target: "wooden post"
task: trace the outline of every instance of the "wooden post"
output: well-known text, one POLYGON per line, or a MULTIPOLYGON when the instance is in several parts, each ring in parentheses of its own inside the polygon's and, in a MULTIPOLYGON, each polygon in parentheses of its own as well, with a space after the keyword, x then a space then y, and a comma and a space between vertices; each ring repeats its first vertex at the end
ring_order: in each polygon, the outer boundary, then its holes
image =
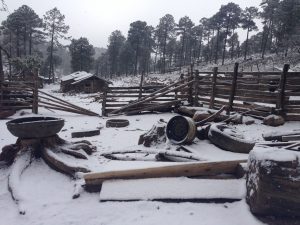
MULTIPOLYGON (((193 82, 189 84, 188 87, 189 91, 188 89, 188 97, 189 95, 188 100, 188 101, 190 105, 193 105, 193 101, 194 103, 193 98, 193 83, 195 82, 193 82)), ((192 81, 193 81, 193 78, 194 80, 192 73, 189 78, 189 82, 192 81)))
POLYGON ((39 83, 38 78, 38 70, 36 69, 34 69, 33 73, 34 79, 34 83, 33 96, 32 111, 34 114, 38 114, 38 88, 39 86, 38 81, 39 83))
POLYGON ((102 107, 102 116, 106 116, 107 115, 106 108, 107 93, 107 92, 109 88, 109 86, 107 86, 104 90, 103 94, 102 107))
POLYGON ((214 107, 214 103, 216 92, 216 82, 218 71, 218 67, 214 67, 213 71, 212 84, 212 90, 211 95, 210 104, 209 108, 213 108, 214 107))
POLYGON ((231 91, 228 105, 227 114, 229 114, 233 107, 233 103, 236 91, 237 80, 238 72, 239 63, 235 63, 233 77, 231 91))
POLYGON ((278 94, 278 98, 276 106, 277 110, 279 114, 284 114, 285 102, 285 92, 286 78, 288 71, 290 67, 290 65, 289 64, 285 64, 283 68, 283 71, 281 75, 279 87, 278 94))
POLYGON ((143 82, 144 76, 144 72, 143 70, 141 77, 139 91, 139 95, 138 99, 141 99, 142 98, 142 94, 143 82))
POLYGON ((198 95, 199 89, 199 70, 196 70, 195 72, 194 81, 195 79, 194 84, 194 96, 195 94, 194 101, 194 106, 198 107, 200 105, 199 102, 198 96, 199 94, 198 95))

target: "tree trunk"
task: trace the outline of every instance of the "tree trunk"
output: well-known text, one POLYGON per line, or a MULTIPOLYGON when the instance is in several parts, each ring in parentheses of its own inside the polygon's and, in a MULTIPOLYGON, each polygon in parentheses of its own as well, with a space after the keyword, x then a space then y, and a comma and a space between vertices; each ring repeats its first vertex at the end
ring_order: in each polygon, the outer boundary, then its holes
POLYGON ((182 66, 183 58, 185 43, 185 30, 184 30, 182 38, 182 46, 180 54, 180 73, 182 68, 183 64, 182 66))
POLYGON ((136 51, 135 64, 134 71, 134 75, 137 75, 137 67, 138 63, 139 49, 139 42, 138 40, 136 47, 136 51))
POLYGON ((3 66, 2 55, 2 51, 0 48, 0 85, 3 85, 1 84, 4 80, 4 75, 3 66))
POLYGON ((32 31, 30 31, 29 42, 29 55, 32 55, 32 31))
POLYGON ((54 35, 55 27, 53 22, 52 27, 51 39, 50 52, 50 61, 49 76, 49 81, 52 77, 52 81, 54 84, 54 75, 53 60, 53 56, 54 40, 54 35))
POLYGON ((228 21, 226 29, 226 33, 225 37, 223 50, 222 61, 222 65, 224 65, 226 50, 227 40, 229 29, 229 21, 228 21))
POLYGON ((163 74, 165 74, 166 70, 166 62, 165 58, 166 52, 167 36, 167 30, 166 30, 164 35, 164 39, 163 52, 163 72, 162 70, 163 74))
POLYGON ((26 46, 27 38, 27 31, 26 26, 24 27, 25 31, 24 29, 23 43, 24 47, 23 45, 24 52, 24 56, 28 55, 27 54, 26 46))
POLYGON ((248 59, 247 58, 248 45, 249 33, 249 28, 248 26, 247 32, 247 36, 245 46, 244 60, 248 59))
POLYGON ((217 34, 216 41, 217 43, 216 44, 215 59, 215 64, 219 63, 218 62, 218 56, 219 42, 219 36, 220 28, 217 29, 217 34))
MULTIPOLYGON (((211 41, 211 47, 209 55, 210 60, 210 64, 212 62, 213 54, 213 48, 214 42, 213 44, 213 39, 212 37, 211 41)), ((213 37, 214 37, 214 33, 215 31, 213 28, 212 36, 213 37)))
POLYGON ((197 59, 200 60, 200 56, 202 58, 201 52, 202 48, 202 40, 203 36, 201 33, 199 44, 198 55, 197 59))
MULTIPOLYGON (((11 58, 12 56, 12 33, 10 30, 9 39, 9 52, 11 58)), ((9 61, 9 80, 11 80, 12 76, 12 67, 10 59, 9 61)))
POLYGON ((20 36, 19 38, 20 35, 19 32, 19 28, 17 28, 16 39, 16 43, 17 57, 20 57, 20 45, 19 40, 20 36))

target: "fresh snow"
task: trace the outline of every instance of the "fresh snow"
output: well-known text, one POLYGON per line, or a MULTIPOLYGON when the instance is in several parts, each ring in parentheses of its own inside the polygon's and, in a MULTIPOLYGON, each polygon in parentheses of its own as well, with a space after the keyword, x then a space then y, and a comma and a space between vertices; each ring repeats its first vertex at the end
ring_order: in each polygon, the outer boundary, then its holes
MULTIPOLYGON (((250 213, 249 208, 244 199, 238 202, 221 204, 205 203, 166 203, 154 201, 116 202, 100 202, 99 193, 87 193, 83 191, 78 199, 71 199, 74 193, 79 192, 78 183, 67 176, 57 172, 50 168, 42 160, 37 159, 23 172, 18 184, 20 196, 25 196, 22 207, 26 209, 26 215, 19 215, 19 208, 12 199, 7 187, 7 180, 12 168, 0 168, 0 225, 71 225, 120 224, 125 225, 176 224, 235 225, 258 225, 263 224, 250 213)), ((107 160, 100 154, 114 151, 143 150, 150 150, 142 146, 137 146, 139 136, 149 130, 160 119, 167 121, 176 114, 171 113, 138 115, 129 117, 121 116, 115 118, 127 118, 130 122, 130 126, 123 128, 106 128, 105 124, 108 118, 86 116, 53 110, 39 109, 39 115, 32 114, 30 110, 22 110, 9 119, 14 119, 29 116, 53 116, 65 119, 65 126, 59 133, 60 137, 68 141, 77 141, 85 139, 97 147, 97 151, 87 159, 79 162, 87 166, 93 171, 101 172, 125 169, 132 169, 153 167, 177 164, 172 162, 136 161, 132 162, 107 160), (101 129, 100 135, 92 137, 71 139, 71 133, 76 130, 97 129, 101 129)), ((224 151, 211 144, 208 140, 202 141, 196 139, 193 144, 185 147, 198 157, 210 161, 235 160, 247 159, 248 155, 224 151)), ((255 124, 249 126, 236 124, 235 128, 244 135, 248 140, 263 141, 262 136, 263 132, 289 131, 299 128, 300 122, 288 122, 282 126, 274 128, 262 125, 260 120, 255 120, 255 124)), ((47 85, 43 90, 64 100, 98 113, 101 113, 101 104, 93 100, 94 94, 71 95, 59 93, 59 85, 47 85)), ((7 120, 0 120, 0 149, 6 145, 15 143, 17 138, 10 134, 6 127, 7 120)), ((151 150, 175 150, 178 146, 169 143, 151 148, 151 150)), ((213 193, 208 183, 202 186, 203 193, 213 193)), ((159 189, 154 182, 151 186, 155 192, 159 194, 159 189)), ((69 157, 59 153, 57 154, 68 162, 69 157)), ((121 189, 124 194, 132 190, 121 189)), ((167 183, 165 183, 163 188, 167 190, 167 183)), ((124 84, 130 84, 129 78, 124 84)), ((170 181, 170 189, 175 189, 172 185, 170 181)), ((196 190, 195 186, 188 190, 196 190)), ((148 186, 153 182, 147 181, 148 186)), ((118 185, 113 188, 118 190, 118 185)), ((168 79, 172 80, 172 74, 168 79)), ((226 186, 221 184, 220 188, 226 186)), ((235 188, 240 188, 238 184, 235 188)))
POLYGON ((179 178, 154 178, 148 179, 126 180, 118 180, 106 181, 102 184, 102 188, 100 194, 100 200, 104 201, 107 200, 123 200, 127 201, 134 200, 147 200, 170 199, 180 200, 191 199, 241 199, 245 197, 246 190, 245 185, 245 179, 238 180, 236 179, 232 180, 228 179, 221 180, 203 179, 191 179, 184 177, 179 178))

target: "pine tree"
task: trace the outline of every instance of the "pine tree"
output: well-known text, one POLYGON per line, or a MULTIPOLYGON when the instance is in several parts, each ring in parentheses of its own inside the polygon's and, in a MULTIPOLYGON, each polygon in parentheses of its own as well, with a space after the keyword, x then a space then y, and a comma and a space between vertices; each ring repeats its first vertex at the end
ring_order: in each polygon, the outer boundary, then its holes
MULTIPOLYGON (((138 64, 142 62, 143 63, 145 59, 150 60, 149 55, 150 57, 150 52, 152 48, 152 40, 153 42, 152 35, 152 30, 149 26, 148 27, 146 22, 138 21, 136 21, 130 24, 130 28, 128 32, 128 40, 131 45, 133 48, 135 53, 134 70, 134 75, 137 75, 138 71, 138 64)), ((144 66, 143 70, 145 69, 145 65, 142 65, 140 69, 144 66)))
POLYGON ((239 25, 240 21, 241 9, 238 4, 233 3, 229 3, 226 5, 222 5, 220 9, 220 12, 224 19, 223 23, 223 27, 225 30, 225 36, 223 48, 222 61, 222 65, 224 65, 225 55, 226 54, 227 40, 230 33, 230 30, 234 31, 239 25))
POLYGON ((172 15, 168 14, 167 13, 164 17, 160 18, 160 20, 159 24, 156 29, 157 29, 158 37, 158 43, 160 47, 162 54, 162 71, 160 72, 165 73, 166 71, 166 54, 167 46, 170 40, 173 38, 175 30, 174 31, 175 25, 174 17, 172 15))
POLYGON ((119 30, 115 30, 117 31, 112 32, 109 38, 109 43, 107 52, 108 54, 111 67, 111 75, 113 75, 120 72, 119 69, 120 62, 119 61, 120 53, 126 39, 119 30))
POLYGON ((246 7, 246 9, 242 12, 241 16, 242 16, 241 20, 242 26, 243 29, 247 30, 247 35, 245 45, 244 56, 244 60, 248 59, 247 58, 248 46, 249 34, 251 31, 255 31, 258 30, 258 29, 255 22, 254 23, 254 19, 256 19, 258 15, 258 9, 255 7, 246 7))
POLYGON ((65 17, 66 16, 62 15, 60 11, 56 8, 56 7, 51 10, 46 12, 44 16, 44 21, 45 25, 44 29, 46 33, 50 40, 50 45, 49 72, 49 79, 53 78, 52 79, 54 82, 54 72, 53 57, 54 47, 60 45, 59 40, 62 39, 69 39, 66 35, 70 27, 66 25, 64 21, 65 17))
POLYGON ((88 72, 92 69, 93 61, 93 56, 95 52, 93 45, 89 44, 88 38, 84 38, 82 37, 78 39, 72 39, 71 43, 69 47, 70 52, 71 56, 71 64, 73 71, 73 72, 80 71, 84 71, 88 72))

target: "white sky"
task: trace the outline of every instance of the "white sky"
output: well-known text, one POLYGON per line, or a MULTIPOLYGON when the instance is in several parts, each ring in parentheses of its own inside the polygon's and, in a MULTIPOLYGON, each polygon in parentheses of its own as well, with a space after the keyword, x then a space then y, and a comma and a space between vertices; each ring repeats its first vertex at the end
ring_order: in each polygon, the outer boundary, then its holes
MULTIPOLYGON (((189 16, 196 25, 202 17, 209 17, 216 13, 222 4, 226 4, 232 2, 239 4, 241 8, 252 6, 259 6, 262 0, 175 0, 5 0, 10 12, 12 12, 23 4, 30 6, 36 13, 42 17, 46 11, 56 7, 66 16, 65 22, 70 26, 69 34, 74 38, 87 37, 94 46, 101 47, 106 47, 108 38, 111 32, 117 29, 121 31, 126 36, 130 23, 139 20, 146 21, 148 25, 156 26, 161 17, 168 13, 173 15, 176 22, 183 16, 189 16)), ((1 21, 5 19, 8 13, 0 12, 0 17, 1 21)), ((240 31, 240 36, 244 38, 244 33, 240 31)))

